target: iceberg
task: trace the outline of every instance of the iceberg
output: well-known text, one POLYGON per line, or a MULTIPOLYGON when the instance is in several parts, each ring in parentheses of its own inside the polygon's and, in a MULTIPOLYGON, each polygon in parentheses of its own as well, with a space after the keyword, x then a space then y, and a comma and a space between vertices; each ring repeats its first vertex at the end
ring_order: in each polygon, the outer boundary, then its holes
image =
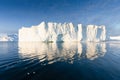
POLYGON ((120 36, 110 36, 110 40, 120 40, 120 36))
POLYGON ((4 33, 0 34, 0 41, 5 41, 3 42, 10 41, 18 41, 18 35, 16 34, 11 34, 4 33))
POLYGON ((87 39, 87 41, 92 42, 105 41, 106 39, 106 30, 105 26, 99 26, 93 25, 89 25, 88 24, 86 33, 87 39), (100 30, 99 32, 97 31, 100 30))
MULTIPOLYGON (((57 42, 62 41, 66 42, 77 41, 83 41, 83 32, 85 32, 83 28, 86 28, 81 25, 83 24, 79 24, 76 26, 74 26, 73 23, 65 23, 61 24, 63 23, 48 22, 48 23, 43 22, 39 24, 40 25, 29 27, 30 28, 24 27, 23 26, 20 30, 19 28, 19 41, 23 41, 28 42, 35 41, 50 42, 57 42)), ((105 41, 106 39, 106 31, 105 26, 104 26, 88 25, 86 31, 86 40, 84 41, 92 42, 101 41, 105 41), (98 30, 100 30, 100 34, 99 31, 98 30), (98 36, 99 33, 100 35, 98 36)))
POLYGON ((78 41, 81 41, 83 37, 82 34, 82 24, 78 24, 78 37, 77 35, 78 41))
POLYGON ((88 24, 86 33, 87 37, 87 41, 91 41, 89 42, 93 41, 96 41, 98 39, 96 38, 97 32, 97 26, 91 25, 89 25, 88 24))

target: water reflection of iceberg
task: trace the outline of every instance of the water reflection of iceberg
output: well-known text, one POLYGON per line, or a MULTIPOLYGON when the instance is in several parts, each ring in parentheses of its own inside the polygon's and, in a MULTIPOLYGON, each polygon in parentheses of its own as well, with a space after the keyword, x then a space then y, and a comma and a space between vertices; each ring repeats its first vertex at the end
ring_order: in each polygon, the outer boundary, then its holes
POLYGON ((93 60, 98 57, 103 56, 104 56, 104 55, 106 52, 106 44, 104 43, 99 43, 87 42, 86 45, 87 49, 86 47, 87 51, 86 49, 86 55, 88 59, 93 60))
POLYGON ((70 63, 72 63, 77 57, 77 59, 81 59, 83 57, 81 56, 83 53, 86 57, 85 58, 92 60, 101 56, 105 56, 104 55, 106 52, 106 44, 104 43, 78 43, 72 42, 74 43, 44 43, 32 42, 34 43, 30 42, 20 42, 18 43, 20 56, 23 58, 32 58, 34 57, 40 60, 40 62, 42 62, 47 61, 49 65, 50 64, 53 63, 57 61, 66 61, 70 63))

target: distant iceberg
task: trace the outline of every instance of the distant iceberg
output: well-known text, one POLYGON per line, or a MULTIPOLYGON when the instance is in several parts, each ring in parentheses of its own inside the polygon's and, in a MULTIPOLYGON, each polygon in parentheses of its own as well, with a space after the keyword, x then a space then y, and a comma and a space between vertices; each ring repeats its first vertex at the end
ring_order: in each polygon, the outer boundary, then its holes
POLYGON ((110 36, 110 40, 120 40, 120 36, 110 36))
POLYGON ((43 22, 39 24, 40 25, 29 27, 31 28, 23 27, 20 29, 19 30, 19 41, 29 41, 27 42, 35 41, 50 42, 48 41, 57 42, 62 41, 66 42, 77 41, 87 41, 92 42, 105 41, 106 39, 106 30, 105 26, 104 26, 88 25, 87 28, 85 27, 82 27, 82 24, 78 24, 78 26, 74 26, 73 23, 67 23, 61 24, 63 23, 57 23, 49 22, 47 23, 43 22), (85 32, 83 29, 84 28, 86 28, 86 32, 86 34, 84 34, 85 36, 83 36, 83 31, 84 32, 85 32), (98 30, 100 30, 100 33, 98 33, 98 30), (84 39, 83 37, 84 37, 86 38, 84 39))
POLYGON ((1 33, 0 36, 0 41, 5 41, 3 42, 10 41, 18 41, 18 36, 15 32, 15 34, 13 34, 1 33))

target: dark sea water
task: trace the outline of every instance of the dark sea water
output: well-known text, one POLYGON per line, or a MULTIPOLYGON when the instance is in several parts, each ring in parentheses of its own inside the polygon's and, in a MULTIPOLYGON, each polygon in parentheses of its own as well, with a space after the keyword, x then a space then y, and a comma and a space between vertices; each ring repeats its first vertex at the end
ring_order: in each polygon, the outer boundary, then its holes
POLYGON ((0 42, 0 80, 120 80, 120 43, 114 42, 115 43, 111 42, 91 43, 77 43, 73 42, 69 43, 43 43, 35 42, 31 43, 15 42, 0 42))

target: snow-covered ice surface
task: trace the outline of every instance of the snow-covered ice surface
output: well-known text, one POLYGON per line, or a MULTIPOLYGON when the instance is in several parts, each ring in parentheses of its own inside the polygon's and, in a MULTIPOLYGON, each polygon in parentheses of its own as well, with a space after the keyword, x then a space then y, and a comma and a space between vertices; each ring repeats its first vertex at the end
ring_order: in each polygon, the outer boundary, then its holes
MULTIPOLYGON (((82 24, 78 24, 78 26, 74 26, 73 23, 67 23, 61 24, 63 23, 57 23, 49 22, 47 23, 43 22, 39 24, 40 25, 29 27, 30 28, 24 27, 23 26, 20 30, 19 28, 19 41, 39 41, 48 42, 50 41, 55 42, 62 41, 66 42, 77 41, 83 41, 83 29, 82 24)), ((85 41, 96 42, 101 41, 105 41, 106 39, 106 31, 105 26, 104 26, 88 25, 87 28, 86 36, 84 37, 86 37, 85 41), (100 33, 96 32, 99 30, 100 30, 100 33), (101 36, 96 36, 99 34, 101 36)))

